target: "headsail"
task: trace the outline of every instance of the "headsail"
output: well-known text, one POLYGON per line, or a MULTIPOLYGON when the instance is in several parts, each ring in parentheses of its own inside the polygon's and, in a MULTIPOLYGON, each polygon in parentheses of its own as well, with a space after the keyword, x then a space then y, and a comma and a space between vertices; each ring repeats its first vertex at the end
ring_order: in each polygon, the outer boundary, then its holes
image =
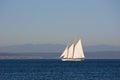
POLYGON ((60 57, 67 58, 68 52, 68 46, 67 46, 64 51, 60 57))

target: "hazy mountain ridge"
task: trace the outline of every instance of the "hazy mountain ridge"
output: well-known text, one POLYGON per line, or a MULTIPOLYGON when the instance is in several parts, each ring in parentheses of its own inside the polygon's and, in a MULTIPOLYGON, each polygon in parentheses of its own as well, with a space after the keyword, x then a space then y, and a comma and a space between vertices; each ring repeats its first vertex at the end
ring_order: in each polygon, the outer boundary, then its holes
POLYGON ((24 44, 22 45, 15 45, 3 47, 0 47, 0 52, 61 52, 64 48, 66 46, 59 44, 24 44))
POLYGON ((95 45, 93 46, 88 46, 84 47, 85 51, 92 52, 97 52, 100 51, 98 52, 105 51, 120 51, 120 46, 116 46, 106 45, 95 45))
MULTIPOLYGON (((12 52, 16 52, 14 53, 19 52, 63 52, 63 51, 66 46, 61 44, 24 44, 22 45, 15 45, 3 47, 0 47, 0 52, 10 52, 8 53, 12 52)), ((104 45, 96 45, 94 46, 83 46, 84 52, 97 52, 100 51, 98 52, 103 51, 120 51, 120 46, 116 46, 104 45)))
MULTIPOLYGON (((66 46, 65 45, 57 44, 36 44, 38 45, 34 44, 26 44, 22 45, 17 45, 2 47, 0 47, 0 59, 59 59, 59 57, 63 51, 66 46)), ((86 58, 89 59, 119 59, 120 57, 119 58, 120 54, 120 46, 116 46, 102 45, 97 45, 95 46, 83 46, 84 51, 85 55, 86 58)))

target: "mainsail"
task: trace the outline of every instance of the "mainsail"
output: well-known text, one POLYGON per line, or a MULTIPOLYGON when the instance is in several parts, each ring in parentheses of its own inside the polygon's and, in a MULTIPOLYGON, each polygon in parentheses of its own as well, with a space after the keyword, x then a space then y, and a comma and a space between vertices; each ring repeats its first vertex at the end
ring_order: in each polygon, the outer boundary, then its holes
POLYGON ((85 58, 83 51, 82 46, 81 40, 79 40, 75 43, 74 43, 69 46, 67 46, 61 56, 60 55, 61 58, 69 61, 70 59, 70 61, 73 60, 73 61, 77 59, 78 60, 79 59, 80 60, 84 58, 85 58))
POLYGON ((76 43, 75 47, 74 54, 73 58, 85 58, 82 47, 81 40, 80 40, 76 43))

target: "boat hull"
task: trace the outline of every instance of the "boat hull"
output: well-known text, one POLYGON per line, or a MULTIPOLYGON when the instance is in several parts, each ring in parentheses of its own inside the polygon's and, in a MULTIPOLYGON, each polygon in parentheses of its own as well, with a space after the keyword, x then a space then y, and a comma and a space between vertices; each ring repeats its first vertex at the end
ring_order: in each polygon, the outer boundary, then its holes
POLYGON ((62 61, 82 61, 84 59, 78 58, 63 58, 62 61))

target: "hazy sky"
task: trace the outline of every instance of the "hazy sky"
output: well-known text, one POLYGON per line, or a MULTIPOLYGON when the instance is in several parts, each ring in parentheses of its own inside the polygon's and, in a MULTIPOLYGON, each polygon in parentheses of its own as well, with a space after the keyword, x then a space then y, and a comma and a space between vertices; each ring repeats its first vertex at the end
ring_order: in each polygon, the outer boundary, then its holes
POLYGON ((55 43, 66 44, 66 41, 70 41, 74 40, 75 37, 78 37, 82 39, 84 45, 109 44, 107 45, 120 45, 120 0, 0 0, 0 46, 2 46, 20 44, 33 43, 31 44, 51 43, 55 43))

